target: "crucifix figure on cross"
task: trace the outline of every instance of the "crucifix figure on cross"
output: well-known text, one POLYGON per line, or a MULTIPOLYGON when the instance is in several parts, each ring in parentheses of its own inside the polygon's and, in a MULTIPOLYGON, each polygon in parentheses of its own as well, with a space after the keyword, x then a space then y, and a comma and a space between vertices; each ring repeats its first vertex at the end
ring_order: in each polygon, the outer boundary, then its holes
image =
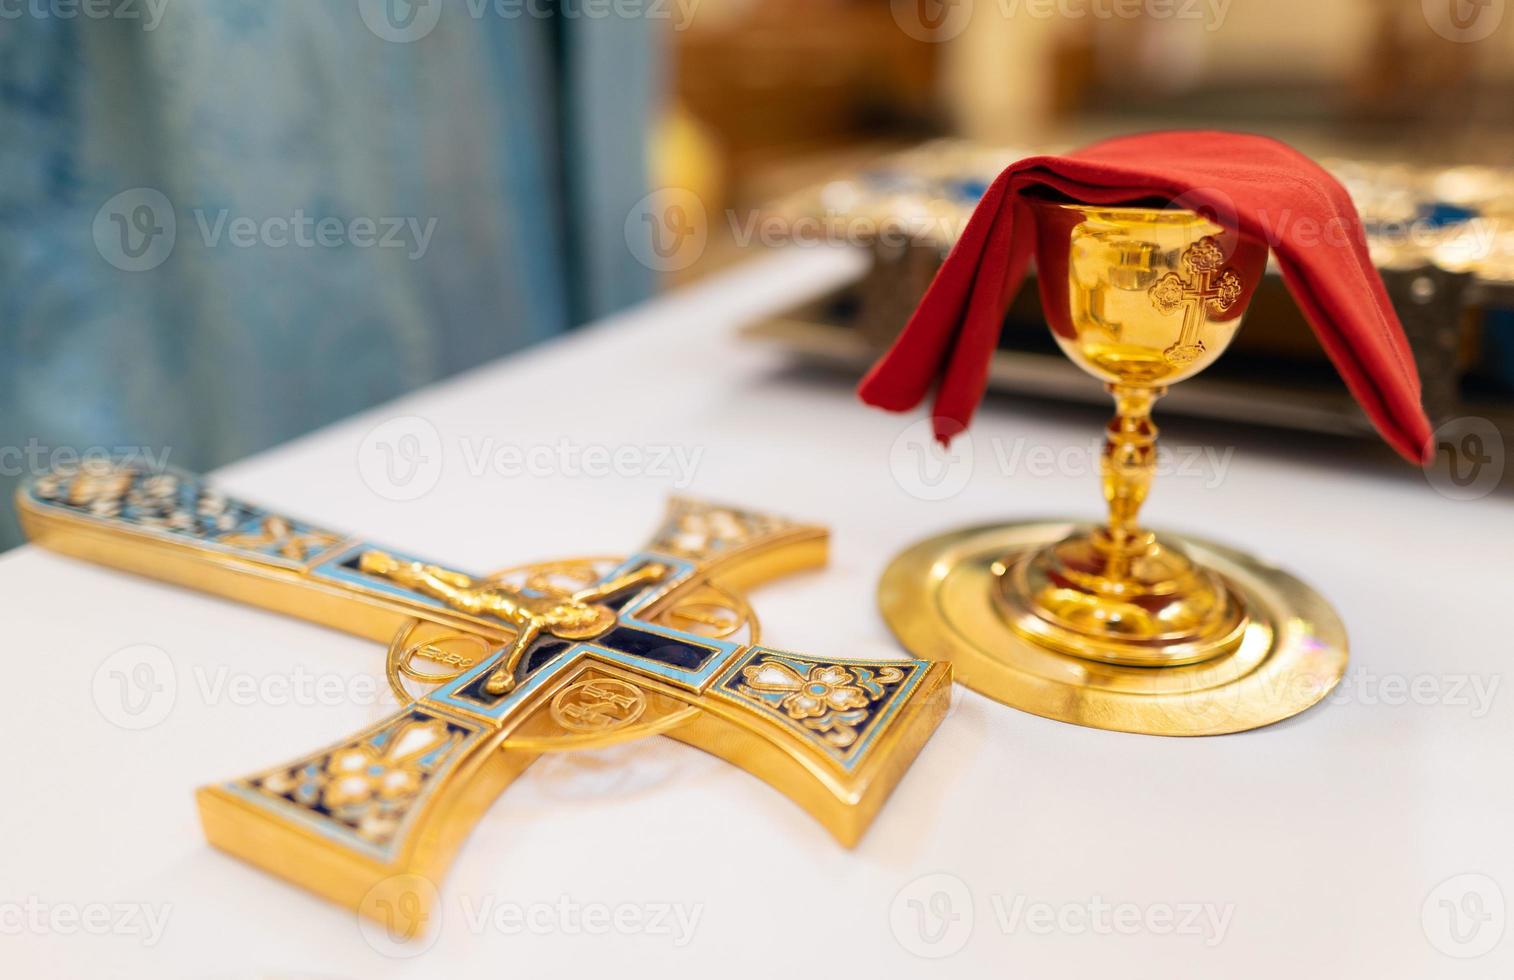
POLYGON ((21 489, 17 507, 30 538, 49 548, 390 642, 386 673, 401 707, 396 713, 317 751, 198 792, 202 824, 213 845, 410 935, 425 930, 434 883, 492 800, 540 754, 603 746, 664 733, 746 768, 802 805, 847 846, 856 842, 944 714, 950 690, 950 667, 921 660, 882 661, 815 657, 763 647, 744 590, 773 578, 824 564, 827 532, 766 514, 676 497, 649 545, 625 558, 553 561, 480 576, 402 555, 227 497, 191 474, 113 463, 58 469, 21 489), (411 910, 405 922, 393 922, 395 908, 411 910))
POLYGON ((452 607, 476 615, 492 616, 512 625, 518 630, 508 649, 484 684, 489 694, 508 694, 515 686, 518 667, 525 654, 544 633, 560 639, 585 640, 600 636, 616 624, 616 612, 603 602, 664 578, 670 569, 664 564, 653 562, 569 596, 531 593, 505 585, 479 582, 466 575, 419 562, 401 562, 383 551, 369 550, 360 555, 359 568, 367 574, 381 576, 446 602, 452 607))
POLYGON ((1243 291, 1242 281, 1231 268, 1223 268, 1226 254, 1213 236, 1205 236, 1184 251, 1180 262, 1190 278, 1171 272, 1165 274, 1150 287, 1149 294, 1153 305, 1159 312, 1169 315, 1182 309, 1184 317, 1179 339, 1162 353, 1168 363, 1178 367, 1190 364, 1205 353, 1205 346, 1198 335, 1207 315, 1222 316, 1235 307, 1243 291))

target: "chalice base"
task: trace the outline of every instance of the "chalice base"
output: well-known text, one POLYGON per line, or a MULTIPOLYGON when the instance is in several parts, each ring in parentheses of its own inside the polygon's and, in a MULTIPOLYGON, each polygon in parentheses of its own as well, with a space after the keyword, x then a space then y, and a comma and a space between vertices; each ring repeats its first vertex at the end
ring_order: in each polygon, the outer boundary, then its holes
POLYGON ((1003 617, 1022 637, 1052 650, 1096 661, 1131 666, 1176 666, 1204 662, 1234 651, 1244 638, 1248 620, 1246 606, 1221 575, 1193 562, 1180 545, 1143 531, 1134 541, 1114 542, 1102 528, 1077 534, 1043 549, 1014 552, 992 566, 997 579, 993 597, 1003 617))
POLYGON ((922 541, 896 556, 884 573, 877 593, 884 618, 901 643, 917 657, 952 662, 957 681, 1002 703, 1040 716, 1093 728, 1167 736, 1215 735, 1250 730, 1290 718, 1322 700, 1342 678, 1348 659, 1345 627, 1323 596, 1293 576, 1234 549, 1193 537, 1163 534, 1158 538, 1193 566, 1192 574, 1219 587, 1221 604, 1207 620, 1200 644, 1187 637, 1088 646, 1086 632, 1048 624, 1034 585, 1062 547, 1097 535, 1096 528, 1067 521, 1050 520, 964 528, 922 541))

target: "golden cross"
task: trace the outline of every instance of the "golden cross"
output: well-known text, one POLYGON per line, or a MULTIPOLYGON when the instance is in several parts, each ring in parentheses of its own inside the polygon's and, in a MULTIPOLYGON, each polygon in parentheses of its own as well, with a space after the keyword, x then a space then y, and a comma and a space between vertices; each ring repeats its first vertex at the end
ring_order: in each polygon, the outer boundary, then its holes
POLYGON ((481 577, 405 556, 224 496, 187 472, 150 472, 122 464, 111 474, 56 470, 19 491, 17 512, 33 541, 53 549, 291 614, 390 643, 387 677, 404 707, 387 719, 292 761, 198 791, 202 824, 212 844, 380 921, 400 907, 415 914, 390 928, 407 935, 423 929, 437 880, 488 803, 541 753, 598 747, 652 734, 668 734, 745 768, 797 801, 847 846, 856 842, 945 713, 951 668, 922 660, 873 661, 794 654, 759 645, 757 620, 739 593, 766 580, 824 564, 827 531, 757 512, 677 498, 647 546, 623 560, 560 560, 481 577))

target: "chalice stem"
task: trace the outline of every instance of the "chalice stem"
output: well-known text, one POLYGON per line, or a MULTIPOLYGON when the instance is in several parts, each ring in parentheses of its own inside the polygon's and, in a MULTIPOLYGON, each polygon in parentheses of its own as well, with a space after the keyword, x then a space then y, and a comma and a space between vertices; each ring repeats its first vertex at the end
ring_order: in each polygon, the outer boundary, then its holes
POLYGON ((1148 494, 1155 468, 1158 428, 1151 422, 1151 412, 1156 400, 1165 393, 1165 388, 1110 384, 1108 389, 1115 399, 1117 413, 1108 425, 1101 463, 1102 485, 1110 516, 1101 541, 1108 560, 1107 576, 1117 581, 1128 577, 1130 560, 1150 546, 1150 535, 1139 528, 1138 514, 1148 494))

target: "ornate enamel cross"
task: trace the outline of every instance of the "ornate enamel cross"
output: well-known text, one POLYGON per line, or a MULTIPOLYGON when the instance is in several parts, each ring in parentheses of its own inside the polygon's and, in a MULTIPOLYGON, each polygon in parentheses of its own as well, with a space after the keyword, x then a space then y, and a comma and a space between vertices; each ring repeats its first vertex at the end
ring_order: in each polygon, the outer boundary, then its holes
POLYGON ((1181 258, 1182 265, 1191 278, 1187 279, 1170 271, 1150 287, 1149 293, 1153 306, 1161 313, 1169 315, 1182 309, 1184 317, 1180 338, 1163 352, 1167 361, 1176 366, 1190 364, 1205 352, 1204 344, 1198 340, 1198 333, 1203 324, 1206 311, 1220 317, 1234 308, 1243 290, 1242 282, 1233 270, 1222 267, 1225 261, 1223 249, 1215 238, 1206 236, 1185 250, 1181 258))
MULTIPOLYGON (((768 579, 824 564, 827 532, 764 514, 676 498, 648 547, 622 560, 556 561, 479 577, 392 552, 224 496, 190 474, 113 464, 57 471, 32 482, 17 497, 22 524, 33 541, 58 551, 277 610, 390 643, 387 676, 405 708, 371 727, 289 763, 198 791, 202 824, 213 845, 370 916, 426 899, 413 880, 436 881, 489 803, 540 753, 600 746, 656 733, 668 734, 741 766, 790 796, 847 845, 855 843, 946 711, 950 667, 923 661, 836 660, 782 652, 758 645, 758 626, 741 592, 768 579)), ((424 909, 408 928, 423 928, 424 909)))

